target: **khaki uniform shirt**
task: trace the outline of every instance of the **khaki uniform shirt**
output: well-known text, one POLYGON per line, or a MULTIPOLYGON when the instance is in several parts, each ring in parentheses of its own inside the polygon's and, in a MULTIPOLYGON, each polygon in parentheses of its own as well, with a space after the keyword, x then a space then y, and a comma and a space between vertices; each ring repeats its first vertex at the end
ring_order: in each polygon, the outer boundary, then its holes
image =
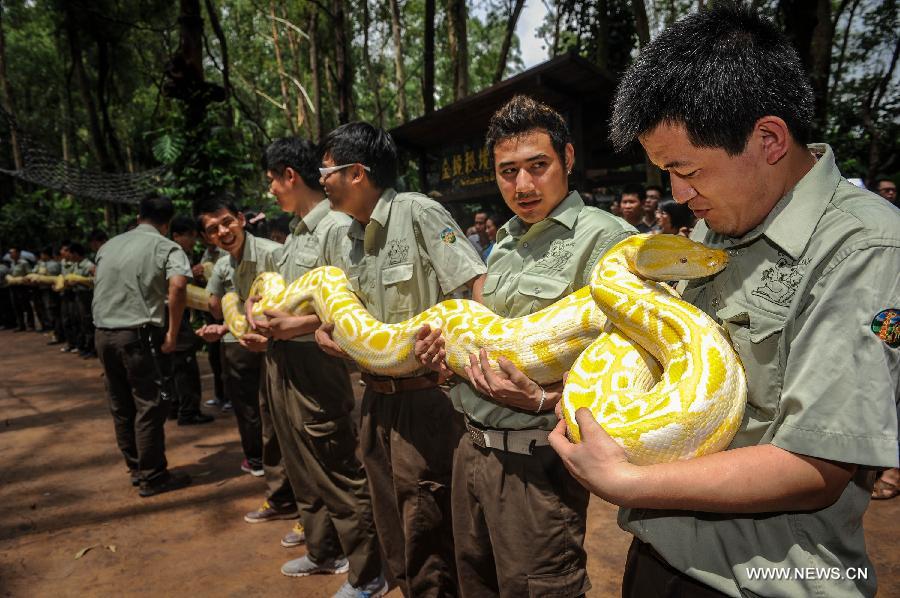
POLYGON ((53 260, 48 260, 45 262, 43 262, 44 274, 52 276, 56 276, 62 273, 60 262, 53 260))
MULTIPOLYGON (((86 277, 90 277, 95 266, 94 262, 87 258, 83 258, 82 260, 74 264, 72 268, 71 273, 86 277)), ((75 285, 72 289, 76 292, 90 292, 92 288, 84 285, 75 285)))
POLYGON ((448 298, 452 292, 485 272, 486 267, 447 210, 437 202, 419 193, 398 193, 393 189, 386 189, 378 201, 367 225, 354 220, 347 231, 351 242, 347 271, 353 289, 373 317, 385 323, 401 322, 448 298))
POLYGON ((29 262, 25 258, 21 258, 12 266, 11 270, 10 275, 19 277, 27 275, 31 272, 31 267, 29 262))
MULTIPOLYGON (((509 318, 519 317, 539 311, 588 284, 591 272, 602 255, 618 242, 635 233, 634 228, 623 220, 597 208, 586 206, 577 192, 572 192, 542 221, 528 226, 515 216, 498 230, 496 242, 488 260, 488 271, 483 291, 484 304, 496 314, 509 318)), ((539 414, 517 410, 497 403, 479 393, 466 381, 454 387, 451 392, 455 406, 471 420, 484 427, 502 429, 537 429, 552 430, 558 420, 552 411, 539 414)))
MULTIPOLYGON (((253 282, 260 273, 276 271, 274 254, 283 247, 276 242, 267 239, 256 237, 245 231, 245 239, 241 257, 239 261, 227 254, 218 260, 214 266, 212 276, 206 288, 210 293, 221 298, 228 292, 236 292, 240 298, 239 309, 243 312, 245 302, 248 297, 253 282)), ((226 342, 237 342, 234 337, 229 333, 222 338, 226 342)))
MULTIPOLYGON (((875 316, 900 305, 900 211, 879 197, 842 179, 829 147, 814 146, 822 155, 809 173, 780 200, 762 224, 739 239, 713 233, 701 222, 694 231, 694 239, 730 252, 729 266, 716 276, 687 284, 682 296, 724 324, 745 367, 749 392, 744 420, 730 448, 772 444, 793 453, 864 466, 897 467, 897 403, 900 392, 900 329, 894 329, 892 338, 880 339, 875 316)), ((865 552, 862 518, 869 501, 871 471, 862 466, 834 504, 818 511, 737 515, 655 510, 620 510, 619 525, 651 545, 676 569, 732 596, 870 596, 875 592, 875 571, 865 552), (768 573, 789 576, 778 580, 751 579, 755 567, 768 568, 768 573), (828 578, 800 578, 797 570, 827 570, 828 578)))
POLYGON ((0 262, 0 288, 5 288, 7 285, 6 277, 12 272, 8 265, 4 262, 0 262))
MULTIPOLYGON (((351 245, 347 232, 352 220, 348 215, 332 210, 329 201, 323 200, 301 219, 296 217, 291 221, 291 233, 276 254, 275 258, 277 270, 288 285, 314 268, 328 265, 338 267, 346 271, 347 267, 346 261, 349 255, 351 245)), ((292 338, 291 341, 314 342, 314 334, 292 338)))
POLYGON ((147 324, 163 327, 165 318, 165 303, 168 291, 167 280, 175 276, 191 277, 190 265, 184 253, 177 244, 161 235, 156 228, 148 224, 140 224, 134 229, 110 239, 97 253, 97 265, 92 306, 93 318, 97 328, 117 329, 122 328, 136 328, 147 324))

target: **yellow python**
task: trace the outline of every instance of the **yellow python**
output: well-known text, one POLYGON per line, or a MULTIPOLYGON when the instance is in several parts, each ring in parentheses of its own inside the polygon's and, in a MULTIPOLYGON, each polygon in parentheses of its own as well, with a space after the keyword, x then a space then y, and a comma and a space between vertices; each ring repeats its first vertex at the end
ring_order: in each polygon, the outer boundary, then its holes
POLYGON ((705 313, 680 299, 667 285, 655 281, 698 278, 720 271, 727 264, 727 254, 677 236, 663 235, 652 237, 634 236, 619 243, 605 255, 592 274, 591 289, 593 298, 608 317, 610 326, 578 358, 569 372, 562 402, 570 439, 580 442, 580 431, 574 416, 577 409, 584 406, 625 451, 632 463, 647 464, 690 458, 722 450, 729 444, 742 419, 747 393, 746 381, 740 361, 722 329, 705 313))
MULTIPOLYGON (((299 315, 316 313, 323 322, 334 324, 333 338, 363 369, 378 374, 404 377, 422 368, 413 355, 414 336, 424 324, 443 329, 449 367, 464 377, 469 355, 486 348, 491 366, 503 355, 538 384, 554 383, 575 364, 566 386, 564 410, 573 440, 580 439, 573 415, 576 408, 586 406, 600 419, 609 416, 606 401, 596 400, 598 388, 604 393, 616 388, 615 400, 626 407, 619 419, 637 418, 635 427, 612 426, 608 429, 636 463, 687 457, 724 447, 738 426, 746 397, 746 387, 739 361, 719 328, 701 312, 676 298, 665 286, 636 277, 633 268, 646 278, 665 280, 708 276, 721 270, 727 261, 724 252, 709 249, 680 236, 635 236, 614 246, 595 267, 591 284, 540 311, 518 318, 504 319, 472 300, 447 300, 402 323, 384 324, 374 319, 357 298, 342 270, 332 267, 316 268, 287 286, 277 273, 262 273, 253 283, 249 295, 263 297, 253 306, 253 318, 263 318, 262 311, 274 308, 299 315), (669 418, 661 417, 663 436, 653 437, 642 425, 657 407, 670 414, 674 403, 652 399, 672 390, 685 399, 686 410, 669 418), (613 328, 612 322, 646 348, 649 354, 613 328), (707 354, 719 358, 709 366, 702 363, 707 354), (654 324, 650 318, 663 317, 663 324, 654 324), (685 421, 681 429, 668 424, 685 421), (615 298, 615 307, 609 308, 609 298, 615 298), (655 301, 662 309, 649 309, 655 301), (705 417, 693 417, 698 409, 705 417), (629 323, 636 317, 639 325, 629 323)), ((236 294, 228 293, 222 301, 226 324, 237 338, 249 330, 236 294)))

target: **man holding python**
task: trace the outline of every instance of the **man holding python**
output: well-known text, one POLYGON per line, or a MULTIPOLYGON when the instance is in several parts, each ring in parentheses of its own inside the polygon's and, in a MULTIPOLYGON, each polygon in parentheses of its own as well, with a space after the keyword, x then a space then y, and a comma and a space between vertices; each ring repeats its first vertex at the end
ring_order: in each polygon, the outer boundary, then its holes
MULTIPOLYGON (((460 440, 454 463, 452 493, 454 537, 462 596, 580 596, 590 589, 583 546, 589 493, 561 467, 559 458, 548 445, 547 436, 558 421, 553 409, 561 397, 562 383, 541 387, 504 358, 499 359, 499 373, 491 369, 486 351, 471 356, 466 372, 468 380, 450 391, 456 408, 465 415, 468 434, 460 440)), ((538 312, 586 285, 596 263, 613 245, 636 232, 628 223, 599 209, 586 206, 577 191, 569 191, 568 178, 576 161, 567 126, 560 113, 528 97, 517 95, 493 115, 486 138, 500 192, 515 217, 501 227, 489 259, 483 294, 484 305, 499 316, 514 318, 538 312)), ((442 331, 424 328, 419 333, 415 351, 421 362, 448 375, 442 331)))
POLYGON ((621 149, 638 139, 652 162, 670 173, 674 200, 688 205, 700 220, 692 238, 729 252, 730 262, 720 274, 679 286, 684 298, 724 325, 747 371, 748 401, 742 425, 727 450, 687 461, 637 466, 583 408, 575 416, 583 441, 573 445, 562 421, 549 438, 568 469, 589 491, 621 507, 619 525, 634 535, 623 579, 623 596, 868 596, 876 593, 875 571, 867 556, 861 522, 872 489, 874 467, 897 467, 897 404, 900 385, 900 338, 889 330, 900 292, 900 212, 873 194, 857 188, 841 176, 828 145, 807 145, 812 125, 813 94, 795 49, 773 24, 749 9, 723 3, 684 18, 652 41, 625 74, 618 90, 612 120, 612 140, 621 149))

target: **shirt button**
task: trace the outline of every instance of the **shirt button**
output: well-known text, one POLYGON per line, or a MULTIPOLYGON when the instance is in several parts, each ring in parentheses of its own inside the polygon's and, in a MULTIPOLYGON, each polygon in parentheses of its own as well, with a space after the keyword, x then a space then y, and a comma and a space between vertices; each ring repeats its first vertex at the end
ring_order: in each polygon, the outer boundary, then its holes
POLYGON ((540 287, 537 287, 537 285, 534 289, 535 293, 538 293, 540 291, 540 287))
POLYGON ((524 248, 528 248, 528 243, 526 242, 524 242, 523 245, 524 248))

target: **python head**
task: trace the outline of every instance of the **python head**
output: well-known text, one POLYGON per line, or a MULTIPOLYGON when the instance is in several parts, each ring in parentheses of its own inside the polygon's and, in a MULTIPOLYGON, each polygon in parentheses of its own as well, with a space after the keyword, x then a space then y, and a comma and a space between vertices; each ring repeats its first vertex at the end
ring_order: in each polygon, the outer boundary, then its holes
POLYGON ((680 235, 660 234, 656 235, 636 235, 623 241, 634 245, 634 252, 630 254, 631 267, 643 278, 659 282, 666 281, 702 278, 716 274, 724 269, 728 262, 728 255, 725 251, 708 247, 680 235))

